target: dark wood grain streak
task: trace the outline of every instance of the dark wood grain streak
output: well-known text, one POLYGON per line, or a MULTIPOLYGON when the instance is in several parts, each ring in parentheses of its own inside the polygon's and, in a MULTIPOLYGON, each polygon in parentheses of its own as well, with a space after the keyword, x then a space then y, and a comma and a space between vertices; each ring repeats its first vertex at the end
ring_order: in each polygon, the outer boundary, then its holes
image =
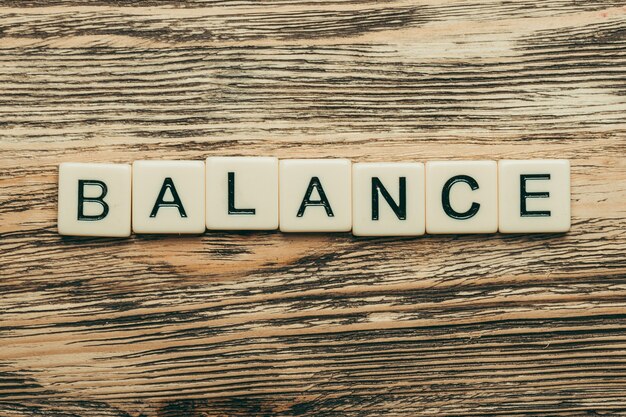
POLYGON ((626 416, 626 14, 625 1, 351 1, 106 1, 0 1, 0 416, 82 416, 129 417, 310 415, 315 416, 626 416), (197 159, 223 154, 292 157, 347 157, 360 162, 447 159, 566 158, 572 161, 572 230, 568 234, 435 236, 412 238, 356 238, 348 234, 292 235, 273 232, 206 233, 202 236, 136 236, 126 239, 60 237, 55 231, 57 165, 64 161, 130 162, 137 159, 197 159))

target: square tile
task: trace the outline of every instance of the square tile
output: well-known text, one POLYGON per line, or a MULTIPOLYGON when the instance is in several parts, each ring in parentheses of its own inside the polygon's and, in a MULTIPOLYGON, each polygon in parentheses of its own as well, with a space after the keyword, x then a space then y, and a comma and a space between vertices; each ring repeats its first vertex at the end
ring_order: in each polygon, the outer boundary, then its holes
POLYGON ((426 229, 429 234, 491 233, 498 232, 498 176, 497 161, 433 161, 426 163, 426 229))
POLYGON ((350 231, 352 226, 351 161, 346 159, 293 159, 291 160, 281 160, 279 166, 279 194, 280 230, 284 232, 345 232, 350 231))
POLYGON ((61 163, 59 167, 58 202, 58 232, 62 235, 113 237, 128 237, 131 232, 131 166, 126 164, 80 163, 61 163))
POLYGON ((205 167, 203 161, 134 161, 133 170, 132 226, 135 233, 203 233, 205 229, 205 167))
POLYGON ((274 230, 278 228, 278 159, 273 157, 209 157, 206 161, 206 225, 208 229, 219 230, 274 230))
POLYGON ((424 167, 423 163, 355 163, 353 167, 353 199, 352 203, 353 211, 353 224, 352 233, 357 236, 400 236, 423 235, 425 231, 425 198, 424 167))
POLYGON ((499 168, 499 230, 503 233, 548 233, 565 232, 569 230, 571 222, 570 181, 570 163, 566 160, 504 160, 498 162, 499 168))

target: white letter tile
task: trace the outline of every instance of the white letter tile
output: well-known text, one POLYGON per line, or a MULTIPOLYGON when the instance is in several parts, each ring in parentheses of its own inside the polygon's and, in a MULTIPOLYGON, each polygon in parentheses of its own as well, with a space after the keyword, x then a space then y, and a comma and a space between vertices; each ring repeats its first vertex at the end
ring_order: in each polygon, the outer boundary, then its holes
POLYGON ((345 232, 350 231, 352 226, 351 161, 344 159, 294 159, 280 161, 279 193, 280 215, 280 230, 284 232, 345 232))
POLYGON ((206 161, 206 225, 208 229, 219 230, 274 230, 278 228, 278 159, 273 157, 209 157, 206 161))
POLYGON ((131 232, 131 166, 126 164, 76 163, 61 163, 59 167, 58 210, 58 232, 62 235, 113 237, 128 237, 131 232))
POLYGON ((410 236, 423 235, 425 231, 425 202, 424 165, 420 163, 355 163, 353 167, 353 234, 357 236, 410 236))
POLYGON ((570 165, 568 160, 505 160, 499 162, 499 231, 503 233, 544 233, 565 232, 569 230, 571 221, 570 208, 570 165))
POLYGON ((204 161, 135 161, 133 165, 133 204, 132 208, 133 228, 134 233, 203 233, 205 229, 205 172, 204 161))
POLYGON ((498 232, 498 178, 497 161, 434 161, 426 163, 426 229, 429 234, 491 233, 498 232))

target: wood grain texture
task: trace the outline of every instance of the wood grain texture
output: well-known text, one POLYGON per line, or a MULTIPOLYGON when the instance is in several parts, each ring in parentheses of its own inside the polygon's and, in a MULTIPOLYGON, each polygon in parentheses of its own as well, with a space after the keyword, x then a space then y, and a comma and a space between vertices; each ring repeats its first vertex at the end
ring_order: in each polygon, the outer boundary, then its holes
POLYGON ((626 2, 603 0, 494 1, 425 0, 403 1, 170 1, 0 0, 0 416, 103 416, 118 417, 298 415, 335 416, 618 416, 626 413, 626 2), (210 155, 275 155, 281 158, 343 156, 360 162, 446 159, 567 158, 572 161, 572 231, 564 235, 508 235, 428 236, 417 238, 355 238, 348 234, 208 233, 201 237, 136 236, 129 239, 63 238, 56 233, 56 171, 62 161, 129 162, 138 159, 202 159, 210 155))

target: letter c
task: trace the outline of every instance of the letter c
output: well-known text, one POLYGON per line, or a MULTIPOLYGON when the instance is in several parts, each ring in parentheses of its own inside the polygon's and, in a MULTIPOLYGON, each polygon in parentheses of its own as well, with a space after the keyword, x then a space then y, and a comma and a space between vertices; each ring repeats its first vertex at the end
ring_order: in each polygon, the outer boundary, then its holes
POLYGON ((475 190, 479 188, 479 186, 475 179, 466 175, 458 175, 449 179, 444 185, 442 191, 442 203, 443 209, 448 216, 455 219, 462 220, 468 219, 476 215, 480 207, 480 203, 472 202, 471 206, 467 211, 460 213, 453 209, 450 203, 450 192, 453 185, 457 183, 465 183, 470 186, 471 190, 475 190))

